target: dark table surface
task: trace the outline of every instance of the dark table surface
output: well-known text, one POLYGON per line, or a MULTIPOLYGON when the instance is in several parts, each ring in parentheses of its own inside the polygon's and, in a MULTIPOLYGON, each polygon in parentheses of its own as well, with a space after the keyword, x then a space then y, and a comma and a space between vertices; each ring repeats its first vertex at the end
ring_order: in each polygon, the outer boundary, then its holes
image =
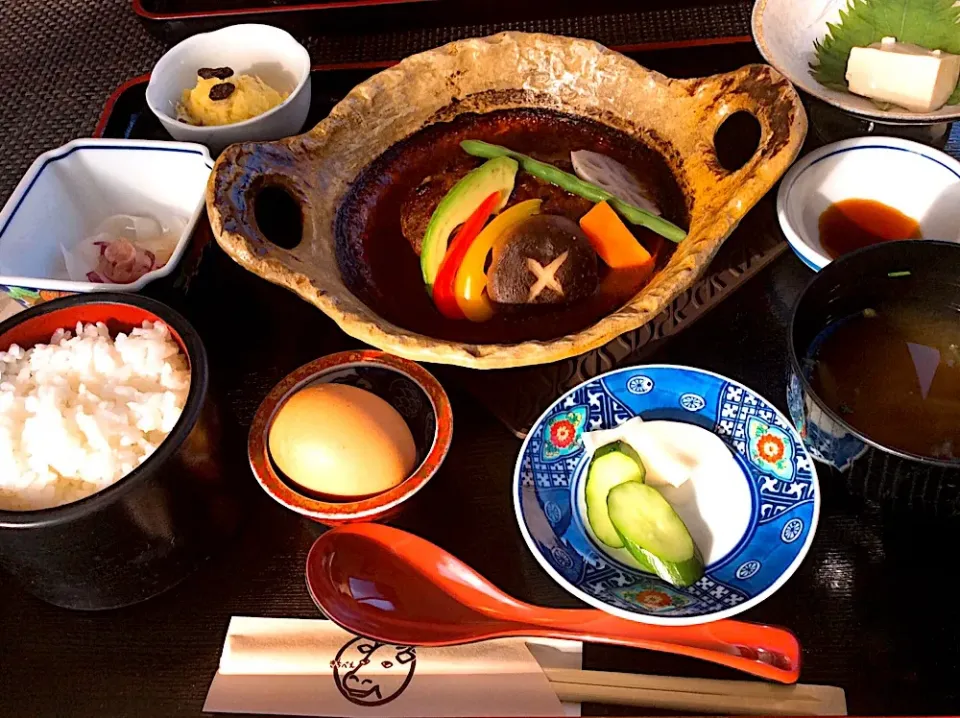
MULTIPOLYGON (((0 573, 0 716, 197 716, 216 668, 229 616, 319 617, 304 588, 303 567, 308 547, 323 528, 284 510, 254 488, 250 513, 235 541, 177 589, 142 605, 104 614, 73 613, 41 604, 0 573)), ((745 619, 786 625, 796 632, 804 648, 802 681, 843 686, 851 714, 960 714, 960 620, 952 605, 950 582, 956 526, 945 521, 884 510, 850 495, 834 477, 821 474, 822 512, 814 547, 796 574, 769 600, 742 615, 745 619)), ((36 5, 0 0, 0 86, 8 100, 0 105, 0 197, 5 198, 34 156, 91 130, 107 94, 122 81, 149 69, 164 49, 131 19, 127 0, 53 0, 36 5)), ((554 606, 578 605, 541 570, 525 546, 514 520, 509 488, 520 441, 462 390, 458 370, 438 369, 457 412, 454 445, 443 468, 396 522, 455 553, 506 591, 528 601, 554 606)), ((287 372, 318 356, 354 346, 326 317, 299 299, 244 272, 213 246, 183 310, 205 337, 214 370, 226 389, 229 409, 242 427, 248 424, 262 396, 287 372)), ((657 348, 648 360, 698 366, 741 380, 784 410, 785 336, 790 307, 811 274, 788 252, 698 323, 657 348)), ((585 668, 730 678, 740 675, 698 662, 627 649, 586 646, 585 668)), ((332 62, 340 52, 382 60, 393 46, 358 38, 325 38, 310 45, 315 62, 332 62)), ((635 714, 639 711, 587 705, 585 713, 635 714)), ((249 488, 255 482, 246 470, 233 478, 249 488)), ((621 40, 627 43, 647 31, 642 28, 621 40)))
MULTIPOLYGON (((0 577, 0 634, 4 651, 0 671, 0 716, 199 716, 230 616, 319 617, 304 587, 303 568, 307 550, 322 528, 280 507, 255 491, 252 509, 238 538, 223 552, 175 590, 139 606, 101 614, 74 613, 47 606, 0 577)), ((839 483, 822 476, 822 515, 813 547, 800 569, 775 595, 742 617, 792 627, 804 647, 802 682, 840 685, 846 690, 850 714, 948 714, 960 710, 960 624, 945 577, 954 563, 950 524, 904 514, 890 514, 848 495, 839 483)), ((578 605, 540 569, 526 547, 513 518, 510 494, 513 464, 521 442, 458 388, 458 370, 438 371, 453 401, 456 419, 454 443, 445 465, 396 522, 455 553, 506 591, 528 601, 553 606, 578 605)), ((230 409, 241 424, 247 424, 267 390, 287 372, 315 357, 355 345, 318 311, 292 295, 245 273, 212 246, 185 309, 207 341, 212 364, 228 392, 230 409)), ((693 365, 724 374, 751 386, 783 409, 785 334, 790 307, 811 275, 792 254, 786 254, 703 320, 659 348, 651 360, 693 365)), ((586 646, 585 668, 735 678, 736 673, 697 662, 627 649, 586 646)), ((626 714, 637 711, 587 705, 586 712, 626 714)), ((252 475, 241 470, 234 480, 252 484, 252 475)))

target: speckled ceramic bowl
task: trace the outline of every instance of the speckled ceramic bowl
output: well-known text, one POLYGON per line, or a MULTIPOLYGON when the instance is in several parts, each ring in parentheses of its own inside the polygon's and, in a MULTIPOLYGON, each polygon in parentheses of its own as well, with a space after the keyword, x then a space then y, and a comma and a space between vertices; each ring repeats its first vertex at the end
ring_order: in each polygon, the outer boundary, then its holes
POLYGON ((236 262, 270 282, 283 285, 330 316, 344 332, 365 343, 412 360, 482 369, 497 369, 545 364, 584 354, 652 320, 696 280, 749 209, 767 193, 798 155, 807 130, 806 114, 794 88, 768 65, 754 64, 726 74, 694 79, 670 79, 592 41, 537 33, 507 32, 487 37, 463 39, 408 58, 356 86, 311 132, 274 143, 236 145, 221 154, 208 189, 208 215, 217 242, 236 262), (337 222, 338 213, 361 196, 353 190, 382 180, 364 172, 372 163, 431 125, 441 138, 452 138, 442 124, 470 113, 541 109, 601 124, 651 151, 659 171, 669 173, 684 198, 689 232, 667 262, 637 294, 617 310, 584 319, 568 331, 554 333, 546 319, 538 334, 476 333, 463 323, 445 322, 427 302, 411 314, 410 292, 399 296, 394 281, 372 271, 374 266, 393 268, 417 283, 415 259, 398 233, 376 234, 377 242, 398 248, 395 256, 380 255, 375 263, 364 243, 366 220, 350 228, 337 222), (759 146, 738 170, 725 169, 713 140, 727 119, 742 111, 754 117, 761 129, 759 146), (254 215, 265 191, 299 207, 300 229, 289 248, 271 241, 254 215), (384 297, 402 314, 384 310, 371 297, 384 297))
POLYGON ((816 80, 809 66, 815 58, 815 41, 822 40, 829 30, 829 25, 840 23, 841 13, 847 8, 849 0, 756 0, 752 14, 752 34, 759 51, 770 64, 789 79, 796 87, 843 111, 881 123, 918 125, 944 123, 960 119, 960 105, 946 105, 933 112, 919 113, 900 108, 881 109, 869 99, 847 92, 826 87, 816 80))
POLYGON ((374 350, 343 352, 320 358, 297 369, 277 384, 260 405, 252 424, 248 442, 248 454, 252 470, 262 488, 275 500, 288 508, 323 524, 331 525, 387 519, 394 515, 403 503, 419 491, 439 469, 451 446, 453 423, 452 408, 444 389, 432 375, 416 363, 374 350), (365 389, 383 398, 401 414, 412 432, 417 450, 417 468, 406 480, 388 491, 366 498, 337 502, 321 500, 300 488, 278 470, 269 453, 268 438, 270 428, 280 408, 296 391, 317 383, 342 383, 365 389))

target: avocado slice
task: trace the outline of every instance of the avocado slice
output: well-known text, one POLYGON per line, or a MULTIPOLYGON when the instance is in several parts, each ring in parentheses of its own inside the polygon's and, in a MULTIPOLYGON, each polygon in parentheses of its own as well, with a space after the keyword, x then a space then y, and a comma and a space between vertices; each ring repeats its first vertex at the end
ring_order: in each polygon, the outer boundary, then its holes
POLYGON ((690 586, 703 576, 704 568, 702 557, 683 521, 662 495, 654 487, 637 482, 626 482, 611 489, 607 499, 610 521, 630 554, 645 568, 650 568, 659 577, 677 587, 690 586))
POLYGON ((420 260, 423 278, 431 294, 433 285, 446 252, 451 233, 472 215, 485 199, 495 192, 500 192, 501 198, 493 211, 498 212, 505 207, 512 192, 519 165, 516 160, 508 157, 500 157, 490 160, 470 172, 451 188, 437 206, 430 219, 422 243, 420 260))
POLYGON ((587 476, 585 488, 587 519, 597 539, 612 548, 621 548, 625 545, 610 520, 607 503, 608 495, 613 488, 627 481, 644 482, 646 473, 645 468, 637 452, 628 444, 622 441, 615 441, 597 449, 592 457, 587 476))

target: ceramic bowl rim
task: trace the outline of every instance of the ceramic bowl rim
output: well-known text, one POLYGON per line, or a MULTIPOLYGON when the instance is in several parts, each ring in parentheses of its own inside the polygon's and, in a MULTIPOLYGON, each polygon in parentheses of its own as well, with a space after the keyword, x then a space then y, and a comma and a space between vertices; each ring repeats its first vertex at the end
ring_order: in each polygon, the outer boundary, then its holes
MULTIPOLYGON (((78 138, 41 154, 33 161, 20 180, 4 206, 0 210, 0 236, 5 232, 21 204, 49 164, 64 158, 77 151, 99 149, 139 150, 173 152, 199 155, 207 169, 212 172, 214 163, 206 146, 195 142, 96 138, 78 138)), ((201 215, 205 209, 205 187, 181 233, 171 257, 164 266, 147 273, 135 281, 128 284, 82 282, 73 280, 61 280, 45 277, 33 277, 6 275, 0 276, 0 283, 9 286, 79 293, 133 293, 141 290, 149 283, 170 275, 175 270, 186 251, 201 215)))
MULTIPOLYGON (((737 615, 759 604, 781 589, 798 569, 808 554, 817 531, 821 507, 821 494, 818 473, 811 460, 811 482, 814 488, 813 515, 803 544, 792 561, 767 589, 737 605, 713 613, 697 616, 668 617, 630 612, 604 602, 586 593, 565 578, 548 563, 536 546, 524 519, 520 501, 522 481, 521 476, 523 458, 534 433, 533 428, 527 434, 517 456, 511 488, 515 517, 527 547, 539 564, 564 590, 593 607, 615 616, 639 623, 667 626, 685 626, 711 623, 737 615)), ((762 396, 740 382, 715 372, 680 364, 655 363, 628 366, 602 373, 581 383, 559 396, 534 422, 533 427, 539 426, 561 403, 565 398, 586 385, 621 373, 655 369, 664 369, 698 373, 710 376, 740 387, 761 398, 762 396)), ((786 420, 794 441, 802 444, 802 440, 792 423, 775 405, 767 401, 771 408, 786 420)))
POLYGON ((243 268, 289 289, 318 308, 352 338, 405 357, 428 363, 479 369, 498 369, 545 364, 581 355, 649 322, 695 279, 748 209, 770 190, 796 156, 807 130, 807 116, 797 93, 781 75, 765 64, 752 64, 722 75, 673 81, 594 41, 540 33, 505 31, 483 37, 468 37, 409 57, 357 84, 311 131, 273 143, 234 144, 220 155, 207 199, 210 220, 217 243, 243 268), (480 113, 523 106, 558 110, 565 114, 589 118, 607 112, 609 125, 643 141, 639 120, 668 134, 661 138, 684 150, 670 165, 688 184, 691 230, 662 270, 628 303, 567 334, 544 333, 543 338, 490 336, 462 342, 430 325, 405 328, 385 318, 348 287, 336 258, 335 216, 364 167, 427 125, 472 111, 480 113), (294 251, 257 240, 249 204, 243 201, 251 175, 250 153, 263 155, 310 211, 310 230, 294 251), (715 129, 735 108, 751 111, 766 128, 762 150, 732 175, 704 154, 715 129), (638 97, 655 97, 664 102, 632 102, 630 92, 604 93, 595 89, 616 75, 618 87, 634 86, 638 97), (661 120, 672 111, 703 118, 703 123, 688 122, 680 132, 676 123, 661 120), (504 94, 503 89, 532 91, 524 95, 504 94), (579 72, 587 64, 606 72, 579 72), (383 129, 372 142, 369 126, 383 129), (324 173, 324 182, 314 180, 318 172, 324 173), (451 85, 449 74, 460 78, 451 85), (557 96, 558 81, 564 90, 557 96))
POLYGON ((297 98, 311 79, 311 63, 309 53, 303 45, 287 31, 274 26, 260 23, 240 23, 190 36, 168 49, 155 64, 145 91, 145 99, 150 110, 159 118, 178 123, 191 131, 197 130, 214 136, 227 129, 248 128, 257 124, 269 117, 279 114, 297 98), (305 66, 298 71, 299 78, 296 85, 282 102, 264 113, 243 121, 225 125, 207 126, 197 126, 179 122, 177 118, 162 110, 156 104, 153 95, 159 82, 157 78, 167 72, 167 66, 187 47, 195 45, 201 46, 216 35, 228 35, 242 29, 252 29, 272 33, 283 42, 296 49, 305 66))
POLYGON ((944 105, 956 109, 949 114, 937 115, 930 113, 920 113, 901 108, 894 112, 879 110, 871 110, 852 107, 829 94, 832 90, 822 85, 814 77, 798 77, 779 67, 769 49, 763 27, 763 15, 770 0, 755 0, 751 13, 751 33, 754 43, 764 60, 787 78, 794 86, 821 101, 829 105, 859 118, 890 125, 930 125, 955 122, 960 118, 960 105, 944 105))
POLYGON ((104 506, 119 500, 136 486, 148 480, 154 474, 154 467, 160 466, 180 449, 199 419, 209 391, 209 369, 207 353, 200 335, 187 319, 174 309, 156 300, 135 294, 99 293, 77 294, 44 302, 14 315, 0 324, 0 337, 25 321, 60 310, 67 310, 79 305, 127 305, 146 311, 158 317, 180 337, 186 350, 191 376, 191 384, 182 413, 173 429, 152 454, 141 464, 112 484, 81 499, 57 506, 29 511, 0 510, 0 529, 30 529, 64 524, 95 512, 104 506))
POLYGON ((799 179, 807 170, 828 157, 853 150, 870 151, 900 150, 920 155, 942 166, 955 174, 960 183, 960 161, 941 151, 913 140, 877 135, 876 136, 856 137, 828 144, 818 148, 800 158, 784 175, 777 193, 776 208, 779 225, 791 248, 806 265, 818 272, 834 260, 814 249, 799 228, 795 227, 790 220, 788 208, 791 196, 799 179))
MULTIPOLYGON (((884 445, 870 438, 844 420, 842 416, 830 408, 815 391, 805 376, 794 339, 795 326, 798 320, 800 304, 817 281, 825 281, 818 272, 807 284, 799 295, 792 309, 787 334, 790 371, 798 380, 805 395, 810 396, 821 410, 835 423, 862 442, 886 454, 925 465, 949 469, 960 469, 960 457, 952 460, 922 456, 884 445)), ((882 243, 862 248, 846 254, 834 261, 839 268, 832 270, 838 272, 845 269, 845 265, 854 263, 863 254, 893 245, 889 243, 882 243)), ((932 245, 951 246, 956 251, 960 251, 960 246, 953 242, 938 240, 924 240, 923 244, 932 245)))
POLYGON ((350 350, 321 357, 298 368, 279 381, 262 401, 254 417, 248 437, 248 458, 251 469, 261 488, 273 499, 290 510, 321 522, 340 523, 365 519, 373 520, 412 497, 436 474, 449 451, 452 442, 453 412, 448 396, 439 381, 419 364, 378 350, 350 350), (284 402, 296 391, 329 373, 351 366, 377 367, 395 372, 414 382, 429 399, 435 419, 434 439, 425 457, 412 473, 399 484, 389 490, 362 499, 336 502, 313 498, 281 478, 273 467, 268 448, 268 434, 273 421, 284 402))

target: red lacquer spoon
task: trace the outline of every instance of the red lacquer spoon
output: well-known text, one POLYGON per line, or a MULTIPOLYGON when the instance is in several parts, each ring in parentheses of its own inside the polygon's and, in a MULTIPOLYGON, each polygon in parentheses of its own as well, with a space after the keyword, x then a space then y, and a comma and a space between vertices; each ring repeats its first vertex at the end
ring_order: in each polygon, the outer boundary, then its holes
POLYGON ((355 524, 331 529, 318 538, 307 557, 306 582, 314 602, 328 617, 347 630, 375 640, 400 645, 445 646, 503 637, 549 637, 628 646, 700 658, 781 683, 794 683, 799 679, 800 649, 796 636, 784 629, 726 619, 702 625, 672 627, 637 623, 591 609, 555 609, 532 606, 506 595, 466 565, 438 547, 412 534, 380 524, 355 524))

